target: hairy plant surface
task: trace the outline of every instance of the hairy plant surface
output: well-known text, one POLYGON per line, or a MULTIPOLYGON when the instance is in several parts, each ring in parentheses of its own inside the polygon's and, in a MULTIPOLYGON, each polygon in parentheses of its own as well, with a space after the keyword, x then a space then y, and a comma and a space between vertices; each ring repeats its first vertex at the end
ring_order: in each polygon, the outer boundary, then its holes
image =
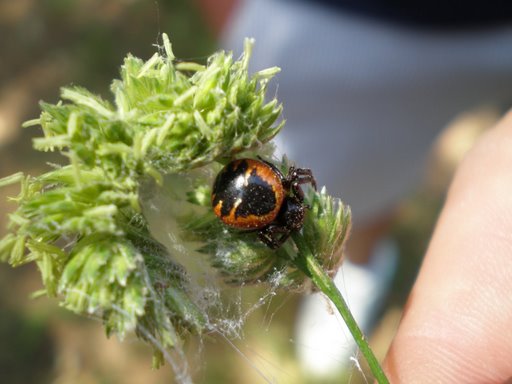
MULTIPOLYGON (((192 208, 175 218, 179 228, 176 236, 193 245, 228 284, 268 283, 274 288, 301 288, 308 280, 298 260, 310 254, 327 273, 334 271, 340 260, 342 247, 350 222, 350 211, 324 191, 307 191, 308 211, 304 228, 277 251, 268 250, 254 235, 227 228, 216 218, 210 208, 211 174, 220 169, 222 164, 238 155, 252 156, 270 149, 265 144, 277 134, 284 122, 278 122, 281 106, 276 99, 264 101, 268 82, 277 72, 279 68, 269 68, 250 75, 247 70, 252 44, 252 40, 246 40, 244 55, 237 61, 229 53, 219 52, 211 56, 205 65, 175 60, 168 37, 163 34, 163 46, 147 61, 128 55, 121 69, 121 78, 112 82, 113 101, 107 101, 81 87, 66 87, 61 90, 61 100, 56 104, 41 103, 42 113, 38 119, 27 122, 25 126, 41 126, 43 135, 33 140, 34 149, 40 151, 60 151, 69 161, 39 176, 30 176, 19 173, 0 180, 0 186, 20 182, 21 192, 11 200, 17 204, 17 210, 9 216, 9 232, 0 242, 0 259, 14 266, 35 262, 41 273, 44 290, 38 293, 57 298, 64 307, 78 314, 102 318, 107 332, 122 337, 132 331, 155 348, 155 365, 161 365, 168 350, 179 348, 183 334, 211 331, 221 313, 215 309, 215 302, 204 305, 192 289, 187 271, 152 234, 145 214, 141 190, 148 185, 159 188, 168 174, 188 175, 190 182, 182 199, 192 208)), ((284 162, 278 166, 287 171, 284 162)))

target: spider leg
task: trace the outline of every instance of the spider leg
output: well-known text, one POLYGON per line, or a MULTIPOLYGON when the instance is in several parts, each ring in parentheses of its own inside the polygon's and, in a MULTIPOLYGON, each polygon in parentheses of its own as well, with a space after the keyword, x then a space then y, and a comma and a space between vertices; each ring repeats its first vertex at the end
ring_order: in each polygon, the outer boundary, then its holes
POLYGON ((299 185, 300 184, 310 183, 315 190, 317 190, 317 186, 316 181, 312 173, 311 169, 307 168, 298 168, 292 167, 295 175, 294 177, 297 181, 299 185))
POLYGON ((258 234, 259 239, 266 245, 273 250, 277 249, 287 240, 290 235, 290 229, 279 225, 272 224, 260 230, 258 234))
POLYGON ((304 194, 300 186, 302 184, 310 183, 315 190, 317 190, 316 180, 314 178, 310 169, 304 168, 297 168, 293 166, 289 167, 289 172, 286 179, 286 183, 293 192, 294 195, 298 198, 300 202, 304 202, 304 194))
POLYGON ((302 203, 304 200, 304 193, 300 186, 301 183, 297 181, 295 181, 291 183, 291 188, 293 191, 295 197, 302 203))

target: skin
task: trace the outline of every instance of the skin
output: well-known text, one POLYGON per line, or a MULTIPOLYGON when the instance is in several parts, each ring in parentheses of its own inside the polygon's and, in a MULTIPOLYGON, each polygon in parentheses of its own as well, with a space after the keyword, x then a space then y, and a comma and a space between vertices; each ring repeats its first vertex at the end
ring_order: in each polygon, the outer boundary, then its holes
POLYGON ((512 111, 496 127, 484 135, 459 168, 450 188, 445 205, 438 222, 418 277, 410 296, 399 328, 385 361, 385 369, 393 383, 512 383, 512 128, 512 111))

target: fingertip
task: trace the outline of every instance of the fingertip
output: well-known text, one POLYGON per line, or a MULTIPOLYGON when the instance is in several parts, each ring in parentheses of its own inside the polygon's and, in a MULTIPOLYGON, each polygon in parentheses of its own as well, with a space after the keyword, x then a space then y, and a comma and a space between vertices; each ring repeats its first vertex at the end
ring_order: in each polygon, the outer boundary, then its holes
POLYGON ((503 382, 512 376, 512 336, 510 332, 512 317, 512 244, 512 113, 509 112, 496 127, 485 135, 462 163, 456 174, 427 252, 419 275, 407 304, 399 330, 386 358, 385 367, 393 383, 436 382, 457 382, 470 380, 476 382, 503 382))

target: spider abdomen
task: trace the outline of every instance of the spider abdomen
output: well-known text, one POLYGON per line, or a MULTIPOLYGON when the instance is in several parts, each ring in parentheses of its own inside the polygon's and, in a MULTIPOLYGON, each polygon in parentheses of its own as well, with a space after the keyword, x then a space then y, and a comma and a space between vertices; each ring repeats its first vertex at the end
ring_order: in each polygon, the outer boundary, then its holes
POLYGON ((316 191, 316 182, 310 169, 304 168, 289 167, 286 178, 275 165, 262 159, 258 160, 250 159, 238 159, 227 164, 217 176, 213 186, 212 195, 212 204, 214 213, 227 225, 249 231, 257 230, 259 239, 271 249, 278 249, 290 236, 293 231, 299 231, 303 227, 305 215, 304 193, 300 186, 309 183, 316 191))
POLYGON ((258 229, 266 226, 275 220, 279 212, 286 194, 283 184, 283 175, 275 168, 262 161, 251 159, 238 159, 227 164, 217 176, 213 186, 212 197, 213 212, 226 224, 233 227, 248 229, 258 229))

